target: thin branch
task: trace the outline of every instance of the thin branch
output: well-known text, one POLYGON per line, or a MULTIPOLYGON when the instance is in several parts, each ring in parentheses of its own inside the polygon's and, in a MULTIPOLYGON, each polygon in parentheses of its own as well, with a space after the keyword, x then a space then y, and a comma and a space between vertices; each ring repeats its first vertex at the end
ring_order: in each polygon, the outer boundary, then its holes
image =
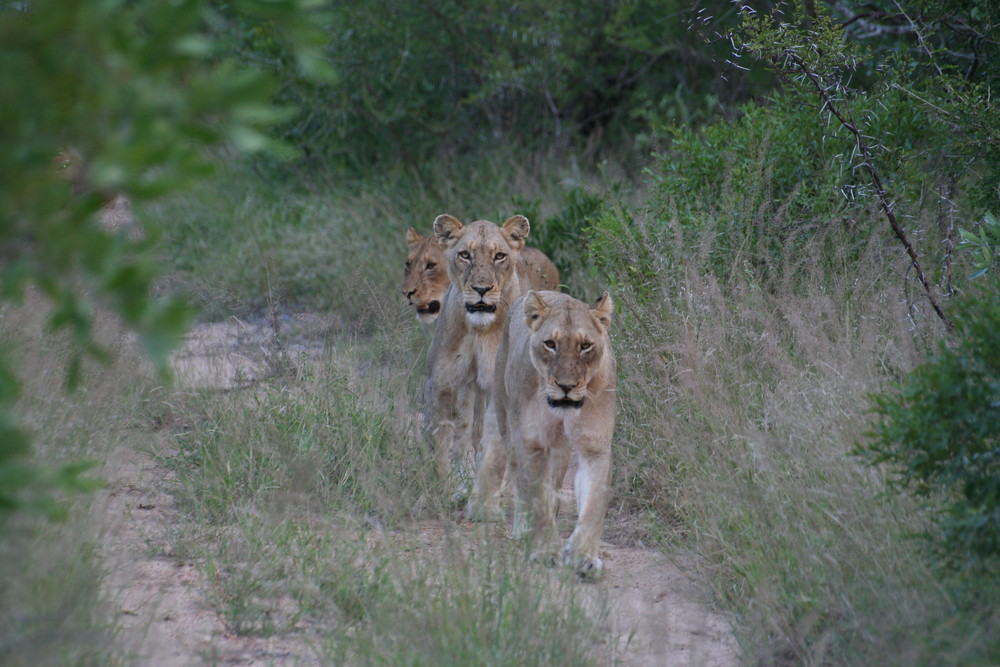
POLYGON ((951 114, 947 111, 925 99, 908 89, 894 82, 890 86, 905 93, 910 96, 915 98, 925 105, 930 107, 944 116, 951 116, 951 114))
POLYGON ((923 270, 917 252, 897 219, 875 166, 866 139, 857 126, 846 118, 837 107, 817 74, 810 69, 796 53, 786 50, 786 55, 810 81, 820 94, 826 108, 853 136, 864 167, 868 173, 878 196, 881 207, 895 235, 905 248, 917 276, 933 308, 948 330, 953 329, 953 324, 943 311, 923 270))
POLYGON ((894 3, 902 16, 908 21, 917 37, 919 43, 921 47, 925 52, 929 60, 937 72, 939 76, 943 76, 943 73, 940 67, 937 63, 931 50, 927 45, 923 36, 917 25, 906 13, 897 0, 895 0, 894 3))

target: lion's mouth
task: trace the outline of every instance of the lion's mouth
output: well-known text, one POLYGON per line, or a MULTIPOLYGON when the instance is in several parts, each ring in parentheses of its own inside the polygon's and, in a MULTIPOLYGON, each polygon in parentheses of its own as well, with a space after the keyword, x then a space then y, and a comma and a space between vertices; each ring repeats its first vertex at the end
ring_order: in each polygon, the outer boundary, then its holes
POLYGON ((472 304, 466 303, 465 308, 468 313, 495 313, 496 309, 496 305, 488 304, 484 302, 479 302, 472 304))
POLYGON ((440 302, 435 300, 422 307, 417 307, 416 309, 419 314, 437 314, 440 310, 440 302))
POLYGON ((547 401, 549 406, 553 408, 560 409, 566 408, 579 409, 583 406, 584 399, 575 400, 567 397, 560 399, 556 399, 548 396, 547 401))

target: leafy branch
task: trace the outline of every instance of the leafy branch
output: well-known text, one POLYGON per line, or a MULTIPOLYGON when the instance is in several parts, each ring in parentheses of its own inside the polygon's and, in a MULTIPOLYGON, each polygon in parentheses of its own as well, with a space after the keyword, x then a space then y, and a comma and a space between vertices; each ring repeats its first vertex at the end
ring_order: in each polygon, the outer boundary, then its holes
POLYGON ((862 165, 868 175, 881 207, 894 234, 903 246, 919 281, 934 311, 950 331, 954 325, 944 312, 922 267, 918 253, 896 216, 893 204, 876 167, 871 145, 847 105, 841 103, 850 92, 841 79, 841 72, 854 72, 860 59, 841 38, 840 29, 828 16, 810 17, 810 28, 800 28, 791 23, 781 22, 777 25, 772 24, 769 17, 761 17, 748 7, 743 7, 744 20, 743 27, 750 39, 745 45, 758 59, 767 58, 783 78, 804 81, 820 96, 823 109, 830 113, 851 135, 862 165))

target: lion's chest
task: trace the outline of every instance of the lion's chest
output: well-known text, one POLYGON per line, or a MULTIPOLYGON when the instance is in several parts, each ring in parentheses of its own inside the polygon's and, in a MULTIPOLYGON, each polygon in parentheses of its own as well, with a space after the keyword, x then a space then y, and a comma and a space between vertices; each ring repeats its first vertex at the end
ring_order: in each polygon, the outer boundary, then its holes
POLYGON ((572 442, 579 425, 580 410, 566 409, 554 410, 548 406, 544 392, 538 391, 536 395, 522 406, 520 423, 522 435, 546 448, 565 446, 567 441, 572 442))
POLYGON ((466 336, 452 353, 451 373, 455 380, 455 386, 474 384, 481 390, 488 393, 491 389, 493 381, 497 350, 499 343, 499 336, 486 334, 466 336))

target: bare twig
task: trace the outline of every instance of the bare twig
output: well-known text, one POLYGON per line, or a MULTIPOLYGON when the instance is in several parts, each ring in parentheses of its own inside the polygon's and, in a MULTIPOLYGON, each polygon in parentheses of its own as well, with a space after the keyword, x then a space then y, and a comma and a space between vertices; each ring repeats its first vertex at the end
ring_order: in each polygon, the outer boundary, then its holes
POLYGON ((785 55, 806 77, 817 90, 827 110, 853 135, 858 153, 862 159, 862 165, 868 173, 882 209, 896 237, 901 243, 909 256, 911 264, 922 287, 935 312, 949 330, 953 329, 953 324, 939 304, 932 287, 923 270, 916 250, 896 217, 893 205, 890 201, 874 163, 867 140, 856 124, 845 116, 830 95, 819 74, 812 70, 794 50, 786 50, 785 55))
POLYGON ((895 1, 894 3, 902 16, 906 18, 916 36, 921 47, 925 52, 928 57, 929 61, 933 66, 939 76, 943 76, 943 72, 941 68, 937 63, 932 52, 917 25, 903 9, 899 2, 895 1))
POLYGON ((947 183, 941 183, 939 190, 939 204, 941 208, 941 214, 939 220, 939 226, 942 234, 945 254, 943 260, 945 291, 949 296, 954 293, 952 282, 952 272, 955 225, 954 221, 956 207, 953 200, 954 180, 947 183))

